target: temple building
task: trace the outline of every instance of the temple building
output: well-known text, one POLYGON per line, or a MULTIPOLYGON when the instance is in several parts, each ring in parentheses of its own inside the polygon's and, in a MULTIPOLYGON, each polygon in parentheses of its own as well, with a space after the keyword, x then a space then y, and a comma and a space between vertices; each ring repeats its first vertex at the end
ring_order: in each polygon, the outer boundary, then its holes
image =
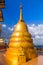
POLYGON ((5 0, 0 0, 0 50, 3 49, 4 49, 5 43, 4 45, 4 40, 1 35, 2 35, 2 26, 3 18, 3 14, 2 9, 5 8, 5 0))
POLYGON ((23 18, 22 9, 22 5, 20 5, 20 18, 14 29, 14 31, 10 39, 9 45, 9 49, 8 47, 5 55, 5 60, 6 58, 5 62, 6 60, 6 65, 20 65, 36 57, 37 57, 37 52, 35 48, 34 47, 34 46, 31 34, 29 32, 27 26, 24 21, 23 18))

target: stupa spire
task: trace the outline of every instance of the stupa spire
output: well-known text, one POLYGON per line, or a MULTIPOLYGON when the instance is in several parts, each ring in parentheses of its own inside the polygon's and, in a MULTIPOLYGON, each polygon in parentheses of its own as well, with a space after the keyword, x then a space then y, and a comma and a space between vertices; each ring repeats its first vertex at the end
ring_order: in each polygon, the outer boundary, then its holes
POLYGON ((20 4, 20 19, 21 21, 23 17, 22 12, 22 4, 20 4))

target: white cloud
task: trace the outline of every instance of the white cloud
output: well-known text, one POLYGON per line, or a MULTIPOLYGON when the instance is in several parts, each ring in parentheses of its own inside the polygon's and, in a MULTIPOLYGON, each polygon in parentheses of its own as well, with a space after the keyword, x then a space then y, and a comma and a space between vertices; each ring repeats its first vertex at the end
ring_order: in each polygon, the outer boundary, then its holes
POLYGON ((9 27, 8 29, 9 31, 13 31, 15 29, 13 27, 9 27))
POLYGON ((6 24, 2 24, 2 27, 6 28, 6 24))
POLYGON ((37 25, 34 24, 30 25, 26 25, 28 26, 28 30, 29 30, 33 37, 34 43, 36 45, 43 45, 43 24, 39 24, 37 25))

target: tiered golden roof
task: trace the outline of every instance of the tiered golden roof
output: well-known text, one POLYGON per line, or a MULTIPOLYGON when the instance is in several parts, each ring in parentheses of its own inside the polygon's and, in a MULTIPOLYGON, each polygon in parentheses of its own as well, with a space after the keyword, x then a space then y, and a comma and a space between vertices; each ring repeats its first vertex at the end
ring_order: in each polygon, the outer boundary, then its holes
POLYGON ((0 0, 0 8, 5 8, 5 0, 0 0))
POLYGON ((27 25, 25 23, 23 19, 23 16, 22 16, 22 6, 20 6, 20 18, 14 29, 14 31, 12 35, 9 43, 9 48, 7 49, 7 52, 6 52, 6 62, 7 62, 7 65, 19 65, 20 62, 20 65, 28 60, 31 59, 37 56, 36 49, 34 48, 33 41, 31 37, 31 34, 28 31, 27 25), (15 49, 15 48, 17 48, 15 49), (16 56, 18 56, 16 57, 16 56), (16 58, 18 58, 16 59, 16 58), (19 59, 17 60, 17 59, 19 59), (19 49, 19 50, 18 50, 19 49), (16 61, 16 62, 15 62, 16 61), (14 62, 14 63, 13 63, 14 62))
POLYGON ((0 47, 4 46, 4 41, 1 37, 0 42, 0 47))

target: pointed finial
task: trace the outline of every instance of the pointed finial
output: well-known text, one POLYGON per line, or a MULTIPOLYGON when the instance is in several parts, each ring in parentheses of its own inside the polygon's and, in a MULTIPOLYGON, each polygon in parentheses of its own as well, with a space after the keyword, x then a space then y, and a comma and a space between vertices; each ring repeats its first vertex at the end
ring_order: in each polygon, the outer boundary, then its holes
POLYGON ((20 4, 20 19, 21 21, 23 17, 22 14, 22 4, 20 4))

